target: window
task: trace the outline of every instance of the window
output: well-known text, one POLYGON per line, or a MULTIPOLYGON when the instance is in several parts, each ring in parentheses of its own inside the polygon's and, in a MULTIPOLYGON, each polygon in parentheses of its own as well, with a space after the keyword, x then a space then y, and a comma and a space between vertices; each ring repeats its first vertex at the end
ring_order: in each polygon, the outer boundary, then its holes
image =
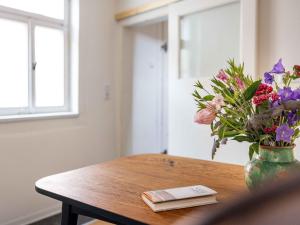
POLYGON ((234 3, 219 6, 185 15, 180 18, 180 39, 181 44, 180 49, 180 78, 208 78, 216 71, 225 66, 226 62, 229 58, 240 59, 239 53, 240 45, 240 2, 232 2, 234 3))
POLYGON ((71 111, 71 92, 70 61, 70 41, 69 16, 70 7, 69 0, 0 0, 0 28, 1 32, 0 39, 0 116, 19 115, 25 115, 57 113, 65 113, 71 111))

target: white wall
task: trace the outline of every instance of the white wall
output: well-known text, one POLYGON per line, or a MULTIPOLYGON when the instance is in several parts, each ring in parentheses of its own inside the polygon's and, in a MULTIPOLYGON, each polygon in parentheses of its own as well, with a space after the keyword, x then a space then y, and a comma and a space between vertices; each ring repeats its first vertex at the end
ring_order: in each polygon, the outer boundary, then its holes
POLYGON ((52 174, 112 159, 117 155, 115 148, 115 111, 114 94, 109 101, 104 101, 103 94, 103 84, 108 83, 113 84, 113 61, 114 33, 115 23, 113 18, 115 7, 113 0, 80 0, 80 33, 79 48, 80 104, 80 117, 76 118, 8 123, 0 124, 0 224, 19 225, 58 210, 60 205, 55 201, 36 193, 34 189, 34 184, 37 179, 52 174))
POLYGON ((270 70, 270 68, 279 58, 283 58, 283 61, 291 70, 293 65, 300 64, 300 47, 299 43, 300 37, 300 16, 299 12, 300 4, 300 0, 258 0, 259 5, 258 47, 258 70, 261 76, 266 71, 270 70))

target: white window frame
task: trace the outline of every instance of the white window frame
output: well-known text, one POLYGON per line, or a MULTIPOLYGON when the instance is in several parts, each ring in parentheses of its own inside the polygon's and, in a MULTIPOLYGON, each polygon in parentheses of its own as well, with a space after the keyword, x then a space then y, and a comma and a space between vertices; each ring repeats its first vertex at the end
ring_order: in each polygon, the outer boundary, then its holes
POLYGON ((73 115, 79 115, 74 110, 72 106, 72 90, 70 69, 71 56, 70 58, 71 47, 70 43, 71 37, 70 25, 71 17, 71 0, 64 0, 65 8, 64 19, 58 19, 34 13, 29 12, 0 5, 0 18, 27 23, 28 25, 28 71, 28 107, 22 108, 23 107, 13 108, 0 108, 0 122, 2 119, 7 120, 21 118, 26 118, 24 119, 33 118, 47 117, 56 116, 54 117, 73 115), (40 26, 52 28, 64 31, 64 77, 64 106, 56 107, 36 107, 35 102, 35 72, 33 68, 34 67, 35 59, 34 37, 35 27, 40 26))

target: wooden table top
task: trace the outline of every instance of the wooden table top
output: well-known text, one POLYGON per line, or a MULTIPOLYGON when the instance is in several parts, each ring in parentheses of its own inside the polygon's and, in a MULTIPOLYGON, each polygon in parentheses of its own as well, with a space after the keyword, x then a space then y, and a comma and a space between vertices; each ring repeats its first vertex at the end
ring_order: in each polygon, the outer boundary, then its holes
POLYGON ((154 155, 140 155, 120 158, 112 161, 90 166, 44 178, 36 182, 36 189, 38 192, 61 201, 71 201, 77 203, 81 203, 92 208, 99 209, 112 213, 117 216, 126 217, 147 224, 167 225, 182 219, 189 219, 191 212, 200 211, 192 215, 194 220, 195 215, 200 221, 207 211, 213 210, 217 205, 213 205, 155 213, 145 204, 141 198, 141 194, 145 191, 202 184, 210 187, 218 192, 217 199, 221 202, 245 191, 244 176, 243 167, 235 165, 164 155, 152 154, 154 155))

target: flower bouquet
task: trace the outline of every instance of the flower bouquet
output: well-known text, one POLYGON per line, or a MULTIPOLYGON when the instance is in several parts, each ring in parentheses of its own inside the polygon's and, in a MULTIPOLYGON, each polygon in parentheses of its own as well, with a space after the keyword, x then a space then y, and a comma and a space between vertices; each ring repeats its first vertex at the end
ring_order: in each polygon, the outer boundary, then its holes
POLYGON ((198 81, 196 83, 193 95, 197 103, 199 110, 196 114, 195 121, 200 124, 206 124, 210 125, 212 134, 215 137, 212 152, 212 159, 217 150, 222 144, 226 144, 228 140, 250 143, 249 150, 249 157, 252 161, 247 165, 246 182, 250 188, 257 186, 273 174, 280 176, 279 171, 285 171, 290 168, 281 169, 285 165, 290 165, 287 167, 294 167, 295 162, 298 165, 294 157, 293 150, 295 146, 294 142, 300 135, 300 88, 292 90, 291 85, 292 81, 300 78, 300 66, 295 65, 292 71, 286 71, 280 59, 274 66, 270 72, 265 72, 263 80, 254 80, 251 76, 244 74, 244 65, 236 65, 233 59, 228 61, 229 68, 220 70, 218 74, 211 79, 211 87, 209 90, 198 81), (276 165, 271 171, 269 165, 264 163, 272 163, 276 165), (255 174, 252 172, 255 168, 255 174))

